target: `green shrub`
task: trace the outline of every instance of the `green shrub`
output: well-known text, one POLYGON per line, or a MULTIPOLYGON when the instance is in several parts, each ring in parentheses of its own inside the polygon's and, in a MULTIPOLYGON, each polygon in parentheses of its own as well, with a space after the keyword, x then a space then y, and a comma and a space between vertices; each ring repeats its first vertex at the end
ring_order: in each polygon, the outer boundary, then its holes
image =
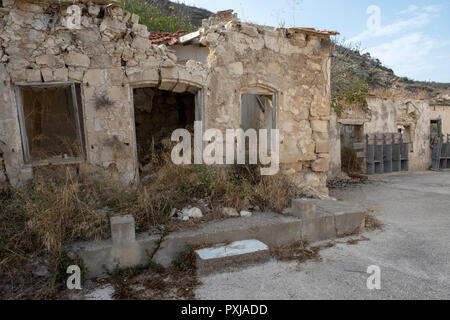
MULTIPOLYGON (((169 14, 165 14, 161 9, 154 5, 152 5, 145 1, 137 0, 121 0, 121 5, 125 14, 129 12, 140 16, 140 24, 146 25, 150 31, 159 32, 174 32, 182 30, 185 31, 192 31, 196 28, 189 22, 189 16, 182 16, 178 15, 173 12, 169 14)), ((170 10, 175 11, 172 6, 170 10)))

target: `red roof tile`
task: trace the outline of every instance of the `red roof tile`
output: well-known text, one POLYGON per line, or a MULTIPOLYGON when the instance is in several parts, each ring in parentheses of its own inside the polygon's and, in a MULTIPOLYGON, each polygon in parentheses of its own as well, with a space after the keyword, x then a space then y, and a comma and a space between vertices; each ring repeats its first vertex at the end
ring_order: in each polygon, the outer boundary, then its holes
POLYGON ((188 33, 187 31, 179 31, 175 32, 151 32, 149 36, 149 38, 153 44, 163 44, 171 46, 177 43, 179 37, 184 35, 188 33))

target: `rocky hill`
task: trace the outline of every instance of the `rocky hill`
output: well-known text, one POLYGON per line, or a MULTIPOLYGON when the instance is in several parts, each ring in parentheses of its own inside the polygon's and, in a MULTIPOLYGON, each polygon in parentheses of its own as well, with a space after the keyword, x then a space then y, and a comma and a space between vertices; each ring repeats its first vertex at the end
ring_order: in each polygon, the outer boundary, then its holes
POLYGON ((384 66, 378 59, 371 57, 370 53, 361 54, 359 50, 355 48, 351 48, 347 45, 334 44, 332 52, 333 69, 337 67, 341 70, 348 70, 352 73, 354 73, 369 85, 370 89, 388 89, 399 92, 409 92, 413 94, 419 94, 423 97, 434 98, 450 93, 450 83, 427 82, 423 81, 415 81, 406 77, 398 77, 393 70, 384 66))
POLYGON ((203 19, 207 19, 213 13, 205 9, 194 7, 196 6, 189 6, 182 3, 165 0, 147 0, 148 3, 157 7, 165 14, 169 14, 174 13, 177 15, 184 17, 188 17, 190 23, 194 26, 201 27, 203 19))
MULTIPOLYGON (((397 76, 393 70, 386 67, 377 59, 372 57, 369 53, 361 54, 359 50, 344 44, 335 44, 332 51, 333 63, 333 68, 338 68, 339 72, 346 70, 357 75, 362 81, 368 84, 371 90, 376 90, 383 89, 391 91, 401 92, 405 94, 419 95, 423 98, 437 98, 450 93, 450 83, 443 83, 416 81, 403 77, 397 76)), ((161 9, 164 13, 174 13, 180 16, 187 17, 193 26, 200 27, 203 19, 207 18, 214 13, 207 10, 179 3, 166 0, 146 0, 151 4, 156 6, 161 9)))

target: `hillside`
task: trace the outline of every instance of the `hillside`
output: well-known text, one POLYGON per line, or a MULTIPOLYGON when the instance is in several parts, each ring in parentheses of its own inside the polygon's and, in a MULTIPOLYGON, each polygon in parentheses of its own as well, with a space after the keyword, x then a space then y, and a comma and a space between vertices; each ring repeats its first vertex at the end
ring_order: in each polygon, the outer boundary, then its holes
MULTIPOLYGON (((369 53, 361 54, 359 50, 352 48, 345 44, 334 44, 332 50, 333 64, 332 69, 340 71, 334 73, 339 74, 344 70, 357 76, 363 83, 367 83, 369 87, 369 91, 380 91, 380 89, 387 90, 405 95, 409 93, 425 98, 435 98, 450 93, 450 84, 433 82, 416 81, 403 77, 397 76, 393 70, 386 67, 377 59, 371 56, 369 53)), ((179 3, 166 0, 148 0, 146 1, 156 6, 163 12, 167 14, 174 13, 182 17, 187 17, 193 26, 200 27, 203 19, 207 18, 214 13, 207 10, 179 3)), ((335 78, 332 71, 332 83, 335 78)))
POLYGON ((198 8, 193 6, 189 6, 181 3, 164 0, 147 0, 148 3, 157 7, 165 14, 169 14, 174 13, 179 16, 184 17, 188 17, 190 22, 193 26, 200 27, 203 19, 207 19, 213 13, 205 9, 198 8))
POLYGON ((355 74, 368 84, 371 90, 384 89, 388 89, 399 92, 402 91, 421 95, 421 97, 435 98, 443 94, 448 94, 450 91, 450 83, 427 82, 423 81, 415 81, 406 77, 398 77, 393 70, 384 66, 378 59, 371 57, 370 53, 361 54, 358 49, 353 49, 347 45, 334 44, 332 52, 332 69, 344 70, 355 74))

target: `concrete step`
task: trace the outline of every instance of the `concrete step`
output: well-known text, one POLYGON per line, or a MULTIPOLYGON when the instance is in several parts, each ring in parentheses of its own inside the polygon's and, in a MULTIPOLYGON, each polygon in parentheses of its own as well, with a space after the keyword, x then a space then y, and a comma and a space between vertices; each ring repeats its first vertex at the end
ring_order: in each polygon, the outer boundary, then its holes
POLYGON ((195 251, 196 255, 197 271, 199 275, 205 275, 217 272, 226 271, 233 269, 265 262, 270 261, 270 256, 269 247, 260 241, 251 239, 253 240, 248 240, 236 241, 229 244, 222 244, 207 248, 200 249, 195 251))

